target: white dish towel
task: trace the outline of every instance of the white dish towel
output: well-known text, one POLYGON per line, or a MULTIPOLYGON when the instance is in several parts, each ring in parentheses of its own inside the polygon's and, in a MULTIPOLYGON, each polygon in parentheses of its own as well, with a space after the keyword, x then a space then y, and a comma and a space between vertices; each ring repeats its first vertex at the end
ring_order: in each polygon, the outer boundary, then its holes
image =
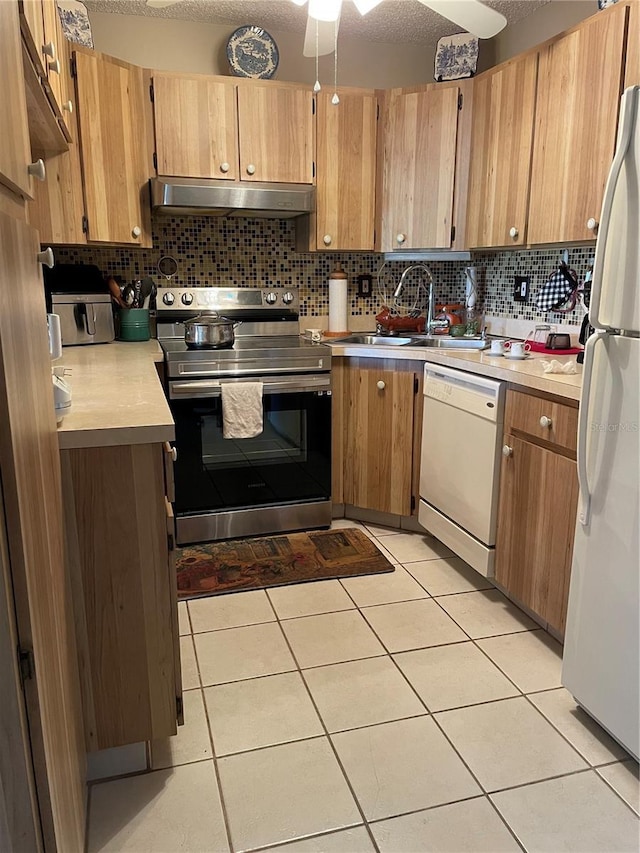
POLYGON ((228 439, 254 438, 263 432, 263 382, 222 382, 221 387, 223 426, 223 438, 228 439))

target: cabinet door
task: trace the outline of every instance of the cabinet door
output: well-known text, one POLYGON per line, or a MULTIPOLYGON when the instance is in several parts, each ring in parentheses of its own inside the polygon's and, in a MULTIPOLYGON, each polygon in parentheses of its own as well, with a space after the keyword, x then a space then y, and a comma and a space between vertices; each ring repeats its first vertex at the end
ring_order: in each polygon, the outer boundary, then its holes
POLYGON ((453 87, 440 89, 433 87, 426 91, 411 94, 391 93, 386 116, 382 213, 382 251, 412 248, 447 248, 451 247, 454 186, 456 155, 459 88, 453 87))
POLYGON ((79 146, 76 120, 78 115, 73 110, 68 117, 68 126, 71 135, 75 141, 69 142, 68 151, 46 158, 46 181, 34 183, 34 200, 29 206, 29 221, 38 230, 42 243, 67 244, 86 244, 87 240, 83 225, 84 211, 84 200, 79 146))
POLYGON ((25 88, 22 67, 22 51, 19 18, 16 0, 6 0, 0 3, 0 94, 0 114, 3 119, 2 144, 0 146, 0 182, 24 196, 32 197, 31 179, 27 170, 31 158, 27 116, 25 88))
POLYGON ((374 250, 377 101, 374 93, 349 92, 341 90, 339 105, 331 104, 331 93, 321 92, 317 97, 316 143, 317 161, 316 247, 336 250, 374 250))
POLYGON ((60 463, 47 340, 44 291, 40 267, 35 258, 40 246, 37 232, 29 226, 0 213, 0 424, 0 469, 16 614, 18 637, 22 649, 33 652, 34 677, 25 679, 23 686, 34 760, 34 768, 46 850, 73 851, 84 850, 86 775, 74 619, 64 559, 60 463))
POLYGON ((310 89, 252 83, 238 86, 239 147, 240 151, 240 179, 250 181, 313 183, 313 97, 310 89))
POLYGON ((414 423, 414 373, 372 368, 347 367, 344 373, 344 415, 345 425, 344 468, 344 500, 347 504, 406 516, 411 514, 414 423))
POLYGON ((635 85, 640 85, 640 4, 636 2, 629 7, 629 19, 627 37, 627 48, 625 78, 625 88, 635 85))
POLYGON ((146 134, 140 130, 145 102, 141 69, 108 57, 76 51, 78 125, 81 145, 86 214, 88 221, 88 241, 145 245, 145 222, 148 215, 148 172, 145 167, 146 134))
POLYGON ((29 54, 39 75, 43 77, 46 76, 44 64, 45 55, 43 53, 43 48, 45 44, 44 18, 43 11, 43 0, 18 0, 21 27, 27 48, 29 54))
POLYGON ((503 441, 511 450, 511 455, 503 458, 501 476, 496 553, 496 579, 512 595, 560 632, 564 632, 578 494, 576 463, 565 456, 507 434, 503 441))
POLYGON ((61 54, 63 36, 55 0, 43 0, 44 32, 44 42, 47 52, 44 57, 46 76, 54 111, 58 116, 62 116, 63 88, 62 76, 64 58, 61 54))
POLYGON ((233 82, 225 82, 201 76, 189 77, 155 73, 153 79, 156 146, 158 175, 238 180, 238 156, 236 86, 233 82))
POLYGON ((542 50, 539 63, 528 232, 528 242, 533 244, 578 241, 595 239, 595 230, 588 227, 589 220, 597 221, 600 214, 606 180, 614 153, 622 76, 626 7, 620 6, 589 18, 567 35, 542 50))
POLYGON ((528 203, 538 54, 529 54, 477 79, 474 84, 473 122, 467 220, 467 242, 470 247, 491 247, 521 245, 526 242, 526 220, 528 203))

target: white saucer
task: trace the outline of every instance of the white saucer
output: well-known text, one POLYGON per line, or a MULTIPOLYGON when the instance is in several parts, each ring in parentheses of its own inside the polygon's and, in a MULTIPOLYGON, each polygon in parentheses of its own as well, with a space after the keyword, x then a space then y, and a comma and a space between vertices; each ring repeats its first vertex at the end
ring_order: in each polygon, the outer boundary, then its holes
POLYGON ((489 349, 484 353, 492 357, 502 357, 506 356, 504 352, 493 352, 489 349))
POLYGON ((522 355, 513 355, 506 353, 505 352, 504 356, 506 359, 517 360, 522 360, 526 359, 530 357, 530 353, 525 353, 522 355))

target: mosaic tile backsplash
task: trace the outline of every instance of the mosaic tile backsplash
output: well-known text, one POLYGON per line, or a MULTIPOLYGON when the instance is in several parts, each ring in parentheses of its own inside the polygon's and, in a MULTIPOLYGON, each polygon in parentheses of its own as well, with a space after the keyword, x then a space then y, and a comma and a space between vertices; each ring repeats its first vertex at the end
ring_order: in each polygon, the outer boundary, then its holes
MULTIPOLYGON (((374 317, 382 303, 376 284, 376 276, 383 256, 371 253, 299 253, 295 251, 295 223, 290 220, 275 220, 195 216, 190 217, 153 217, 153 249, 102 247, 61 247, 55 250, 56 258, 61 263, 94 263, 106 274, 119 275, 129 282, 149 274, 159 284, 165 283, 156 268, 160 256, 171 255, 177 260, 178 270, 172 282, 175 286, 297 286, 300 291, 301 317, 327 316, 328 312, 328 277, 338 259, 349 277, 349 296, 351 315, 374 317), (361 274, 374 275, 373 295, 367 298, 358 296, 356 277, 361 274)), ((537 290, 555 268, 560 258, 560 251, 547 249, 474 254, 470 263, 478 268, 479 308, 494 316, 542 322, 580 324, 583 311, 578 307, 570 314, 542 314, 535 309, 534 298, 537 290), (514 275, 531 275, 530 297, 528 303, 515 303, 512 296, 514 275)), ((465 262, 429 262, 438 302, 464 302, 465 262)), ((593 260, 594 248, 581 247, 569 250, 569 263, 582 280, 593 260)), ((387 286, 398 280, 406 263, 394 263, 386 266, 384 277, 387 286)))

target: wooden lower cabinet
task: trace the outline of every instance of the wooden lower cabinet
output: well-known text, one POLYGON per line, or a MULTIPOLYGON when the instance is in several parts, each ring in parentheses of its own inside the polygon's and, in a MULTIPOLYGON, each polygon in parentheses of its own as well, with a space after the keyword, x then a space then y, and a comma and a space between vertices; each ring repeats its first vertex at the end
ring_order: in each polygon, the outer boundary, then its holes
POLYGON ((342 409, 338 416, 342 418, 343 452, 343 499, 345 504, 373 510, 405 516, 411 515, 417 504, 414 471, 419 465, 419 444, 415 439, 421 427, 421 399, 419 392, 421 387, 422 365, 411 362, 390 362, 386 360, 354 359, 344 364, 342 375, 342 409))
MULTIPOLYGON (((565 625, 578 494, 577 472, 574 452, 537 438, 514 426, 513 413, 521 414, 523 406, 529 399, 534 407, 540 403, 540 398, 509 391, 505 421, 504 445, 506 454, 502 460, 496 551, 495 579, 514 598, 529 608, 558 632, 563 633, 565 625)), ((555 404, 574 413, 575 409, 555 404)))
POLYGON ((168 535, 163 444, 135 445, 72 449, 61 451, 65 508, 68 569, 72 585, 87 749, 91 751, 170 736, 176 732, 176 720, 182 712, 179 672, 176 582, 169 551, 173 543, 168 535))

